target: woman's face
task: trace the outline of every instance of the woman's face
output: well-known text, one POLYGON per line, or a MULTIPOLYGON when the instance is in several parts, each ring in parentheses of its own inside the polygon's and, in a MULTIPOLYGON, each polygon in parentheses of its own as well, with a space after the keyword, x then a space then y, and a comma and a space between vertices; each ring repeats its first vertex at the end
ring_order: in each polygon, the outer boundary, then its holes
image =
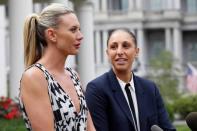
POLYGON ((109 39, 107 48, 107 52, 106 50, 109 59, 113 66, 113 69, 116 71, 131 71, 132 64, 139 51, 139 48, 137 48, 131 35, 127 32, 123 30, 118 30, 114 32, 109 39))
POLYGON ((67 14, 60 16, 60 24, 59 24, 57 29, 55 29, 56 38, 57 48, 65 54, 68 55, 76 55, 78 53, 81 43, 82 38, 83 40, 83 36, 80 30, 80 24, 75 14, 71 13, 69 14, 67 14))

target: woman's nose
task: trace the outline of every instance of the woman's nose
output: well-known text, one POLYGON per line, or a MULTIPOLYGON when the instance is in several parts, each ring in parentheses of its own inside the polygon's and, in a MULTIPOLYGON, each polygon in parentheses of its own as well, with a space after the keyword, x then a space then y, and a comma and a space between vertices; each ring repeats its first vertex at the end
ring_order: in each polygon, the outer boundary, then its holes
POLYGON ((117 54, 119 54, 119 55, 123 54, 123 49, 120 47, 118 47, 117 50, 117 54))
POLYGON ((81 40, 83 39, 83 35, 80 30, 77 37, 80 41, 81 40))

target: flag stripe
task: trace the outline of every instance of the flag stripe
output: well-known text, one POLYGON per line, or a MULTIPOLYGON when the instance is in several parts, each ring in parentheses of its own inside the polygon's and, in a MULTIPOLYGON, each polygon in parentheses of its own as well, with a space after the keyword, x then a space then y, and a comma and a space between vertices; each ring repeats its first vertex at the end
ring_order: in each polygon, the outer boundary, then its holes
POLYGON ((195 93, 197 93, 197 69, 190 63, 188 63, 187 79, 186 81, 187 83, 186 82, 187 86, 187 88, 190 92, 195 93))

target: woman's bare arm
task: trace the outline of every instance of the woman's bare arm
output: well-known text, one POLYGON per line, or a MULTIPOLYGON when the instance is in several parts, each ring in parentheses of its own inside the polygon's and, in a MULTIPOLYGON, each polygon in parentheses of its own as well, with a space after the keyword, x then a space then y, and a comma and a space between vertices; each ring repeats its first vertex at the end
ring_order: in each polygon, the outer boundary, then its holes
POLYGON ((46 80, 42 71, 33 67, 25 72, 23 75, 21 82, 21 95, 20 93, 23 102, 29 119, 32 127, 33 129, 33 131, 54 131, 54 124, 53 115, 51 107, 50 100, 48 94, 48 84, 46 80))

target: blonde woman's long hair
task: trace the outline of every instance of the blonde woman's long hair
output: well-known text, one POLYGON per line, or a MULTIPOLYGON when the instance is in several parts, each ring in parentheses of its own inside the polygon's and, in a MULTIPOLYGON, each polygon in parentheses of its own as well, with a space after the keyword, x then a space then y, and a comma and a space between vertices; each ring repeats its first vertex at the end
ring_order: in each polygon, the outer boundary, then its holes
POLYGON ((43 48, 47 46, 47 41, 46 43, 44 31, 48 28, 50 27, 55 28, 57 28, 60 22, 59 17, 65 14, 67 14, 74 13, 72 9, 70 9, 64 5, 62 4, 53 3, 48 6, 44 8, 40 14, 32 14, 26 17, 24 25, 24 33, 23 31, 24 39, 24 54, 25 66, 27 67, 35 63, 42 57, 43 52, 43 48))

